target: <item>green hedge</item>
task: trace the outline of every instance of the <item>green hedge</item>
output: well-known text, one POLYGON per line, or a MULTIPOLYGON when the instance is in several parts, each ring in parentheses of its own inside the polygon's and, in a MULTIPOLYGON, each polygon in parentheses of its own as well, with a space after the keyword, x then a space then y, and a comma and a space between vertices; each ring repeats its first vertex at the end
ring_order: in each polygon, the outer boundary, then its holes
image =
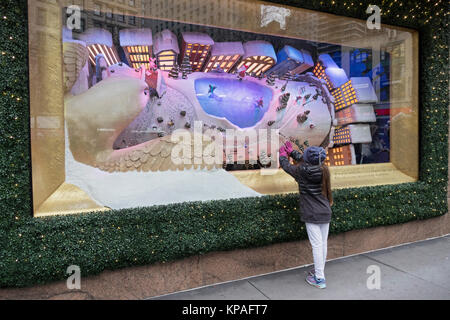
MULTIPOLYGON (((65 269, 72 264, 80 265, 83 275, 95 274, 107 269, 169 261, 183 257, 213 251, 252 247, 307 238, 305 230, 296 210, 297 198, 296 194, 204 202, 198 202, 110 211, 106 213, 96 213, 32 219, 32 198, 31 194, 29 108, 27 45, 27 8, 25 0, 3 0, 0 5, 0 145, 0 286, 26 286, 66 278, 65 269)), ((448 108, 448 19, 444 2, 430 8, 417 6, 415 1, 398 1, 392 6, 386 1, 378 4, 382 10, 389 8, 390 12, 382 15, 382 23, 418 29, 420 33, 420 104, 421 108, 420 181, 416 183, 340 190, 334 192, 335 202, 331 233, 399 223, 442 215, 447 212, 448 108)), ((336 1, 334 5, 329 1, 271 1, 363 19, 369 16, 364 12, 371 1, 359 0, 355 7, 348 7, 351 2, 336 1)))

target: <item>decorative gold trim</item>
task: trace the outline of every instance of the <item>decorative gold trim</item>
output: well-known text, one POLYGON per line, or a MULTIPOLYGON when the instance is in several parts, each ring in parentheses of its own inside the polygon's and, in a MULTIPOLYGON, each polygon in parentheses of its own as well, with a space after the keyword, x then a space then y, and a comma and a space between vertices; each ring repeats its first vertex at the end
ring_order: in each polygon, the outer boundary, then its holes
POLYGON ((29 33, 30 105, 31 125, 31 147, 32 169, 33 204, 34 212, 39 213, 38 208, 65 180, 64 104, 63 100, 64 92, 62 50, 62 39, 61 11, 57 5, 53 4, 49 5, 41 1, 29 0, 28 3, 29 33))
MULTIPOLYGON (((331 181, 331 186, 333 190, 339 189, 359 187, 406 183, 415 181, 417 180, 403 173, 399 170, 391 163, 385 163, 381 164, 371 164, 347 166, 338 166, 330 167, 331 181)), ((275 170, 272 175, 263 175, 258 171, 235 171, 231 173, 243 184, 260 193, 269 195, 269 194, 292 193, 298 192, 298 186, 294 179, 281 169, 275 170)))
POLYGON ((108 211, 109 209, 100 205, 90 198, 88 194, 76 186, 71 184, 63 183, 52 195, 41 204, 34 217, 39 217, 61 215, 99 211, 108 211))

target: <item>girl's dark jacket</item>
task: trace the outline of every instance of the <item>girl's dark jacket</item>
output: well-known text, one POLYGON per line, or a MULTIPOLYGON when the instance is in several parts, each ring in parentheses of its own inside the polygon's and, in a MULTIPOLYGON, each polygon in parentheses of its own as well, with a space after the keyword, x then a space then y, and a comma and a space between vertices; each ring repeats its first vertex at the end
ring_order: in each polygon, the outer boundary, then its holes
MULTIPOLYGON (((328 168, 326 165, 312 165, 302 161, 299 165, 291 165, 287 157, 281 156, 280 161, 281 167, 296 180, 299 186, 299 191, 300 195, 299 200, 299 207, 302 221, 306 223, 324 224, 330 222, 332 213, 330 205, 332 201, 332 194, 330 186, 330 176, 328 168)), ((301 154, 297 151, 292 151, 291 156, 296 160, 301 160, 301 154)))

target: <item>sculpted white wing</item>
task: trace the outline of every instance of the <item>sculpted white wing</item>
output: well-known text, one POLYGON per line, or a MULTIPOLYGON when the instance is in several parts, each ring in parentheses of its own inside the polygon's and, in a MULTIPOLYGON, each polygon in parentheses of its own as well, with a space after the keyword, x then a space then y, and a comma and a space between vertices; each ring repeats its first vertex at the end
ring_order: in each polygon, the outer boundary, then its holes
MULTIPOLYGON (((200 149, 201 154, 195 154, 194 139, 190 139, 182 143, 187 144, 190 152, 186 153, 182 152, 176 156, 182 160, 180 164, 176 164, 171 157, 172 155, 172 149, 177 145, 171 139, 170 135, 165 137, 156 139, 135 147, 131 150, 124 149, 115 151, 108 161, 95 164, 95 166, 104 171, 113 172, 141 171, 145 172, 152 171, 182 171, 186 169, 203 169, 210 170, 222 168, 222 162, 219 164, 215 163, 214 152, 214 148, 207 148, 208 145, 215 142, 203 143, 200 149), (186 164, 185 160, 188 160, 186 164)), ((219 159, 223 159, 222 153, 219 159)))

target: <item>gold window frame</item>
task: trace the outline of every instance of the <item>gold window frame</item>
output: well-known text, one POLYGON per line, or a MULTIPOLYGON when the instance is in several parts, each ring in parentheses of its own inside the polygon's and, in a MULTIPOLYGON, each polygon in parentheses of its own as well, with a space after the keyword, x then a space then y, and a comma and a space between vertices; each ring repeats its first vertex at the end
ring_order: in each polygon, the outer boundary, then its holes
MULTIPOLYGON (((33 202, 34 216, 86 212, 108 209, 99 206, 83 191, 76 187, 65 183, 65 156, 62 36, 62 8, 77 4, 83 10, 95 11, 97 4, 102 3, 102 8, 112 8, 114 13, 121 12, 127 7, 128 14, 141 18, 149 18, 188 23, 262 34, 293 38, 359 48, 378 48, 385 46, 392 52, 401 46, 403 70, 398 63, 390 63, 391 84, 402 80, 402 85, 390 85, 391 116, 390 139, 390 163, 330 167, 332 186, 335 190, 340 188, 394 184, 417 181, 419 175, 418 66, 419 61, 418 46, 418 31, 381 24, 381 31, 372 30, 363 37, 353 39, 344 32, 331 32, 343 26, 365 26, 366 21, 309 10, 253 0, 220 0, 185 1, 192 11, 200 13, 187 18, 185 13, 172 10, 154 10, 154 6, 161 8, 162 2, 169 6, 173 3, 167 0, 152 1, 152 8, 143 10, 142 1, 137 1, 133 8, 117 1, 61 0, 50 2, 42 0, 28 0, 29 28, 30 108, 33 202), (265 10, 279 10, 287 12, 283 21, 262 22, 265 10), (409 110, 408 114, 394 114, 396 110, 409 110), (202 7, 208 7, 203 15, 202 7)), ((268 194, 298 191, 295 181, 279 169, 274 175, 262 175, 257 171, 238 171, 232 172, 241 182, 261 193, 268 194)))

